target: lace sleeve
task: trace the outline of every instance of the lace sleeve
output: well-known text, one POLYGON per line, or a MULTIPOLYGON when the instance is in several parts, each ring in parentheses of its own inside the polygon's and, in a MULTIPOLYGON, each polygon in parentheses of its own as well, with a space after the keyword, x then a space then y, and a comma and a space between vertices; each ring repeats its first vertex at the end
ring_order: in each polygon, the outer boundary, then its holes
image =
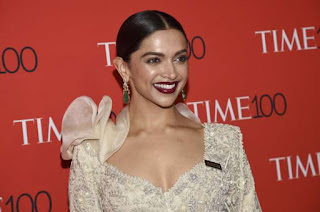
POLYGON ((241 144, 240 147, 241 169, 241 176, 242 174, 241 180, 240 187, 243 191, 243 197, 241 205, 241 212, 258 212, 262 211, 257 194, 255 188, 255 184, 250 165, 247 156, 243 147, 243 136, 241 132, 240 127, 237 127, 237 133, 241 144))
POLYGON ((69 195, 69 204, 70 212, 85 212, 90 211, 95 212, 102 211, 99 192, 99 188, 98 183, 100 174, 99 163, 96 153, 92 145, 94 141, 89 141, 90 145, 86 140, 80 145, 74 147, 74 153, 72 157, 71 168, 70 166, 69 185, 68 191, 69 195))

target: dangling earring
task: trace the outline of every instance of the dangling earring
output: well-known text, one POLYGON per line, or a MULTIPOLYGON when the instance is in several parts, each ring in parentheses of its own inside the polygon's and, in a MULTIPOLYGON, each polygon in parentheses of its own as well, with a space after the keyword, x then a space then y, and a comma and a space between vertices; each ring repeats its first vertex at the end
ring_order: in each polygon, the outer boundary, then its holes
POLYGON ((181 93, 183 101, 186 101, 186 95, 184 89, 182 89, 181 93))
POLYGON ((127 104, 130 102, 130 95, 129 97, 130 91, 128 85, 126 81, 124 81, 123 86, 123 101, 126 105, 127 104))

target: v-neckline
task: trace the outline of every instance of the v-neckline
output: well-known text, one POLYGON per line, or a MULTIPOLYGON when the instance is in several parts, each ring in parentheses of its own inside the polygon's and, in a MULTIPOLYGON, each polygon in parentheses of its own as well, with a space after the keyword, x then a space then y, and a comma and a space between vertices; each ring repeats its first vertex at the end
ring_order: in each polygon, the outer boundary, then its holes
POLYGON ((185 177, 193 173, 197 168, 202 166, 205 165, 205 160, 207 157, 207 151, 208 145, 207 141, 208 137, 207 132, 207 125, 208 124, 205 123, 201 124, 203 127, 203 141, 204 155, 203 153, 202 161, 198 162, 190 169, 180 174, 176 181, 174 183, 167 191, 163 192, 163 188, 161 186, 157 186, 154 184, 149 180, 143 177, 132 175, 124 172, 119 169, 114 165, 111 164, 106 161, 104 164, 107 167, 118 173, 120 175, 134 181, 143 182, 155 189, 159 191, 162 196, 166 195, 172 192, 185 177))

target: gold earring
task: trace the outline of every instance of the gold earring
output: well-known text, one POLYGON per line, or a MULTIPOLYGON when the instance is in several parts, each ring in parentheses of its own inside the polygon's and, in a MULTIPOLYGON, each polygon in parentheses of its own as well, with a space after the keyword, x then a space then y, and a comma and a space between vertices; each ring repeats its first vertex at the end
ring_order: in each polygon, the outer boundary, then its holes
POLYGON ((181 93, 183 101, 186 101, 186 95, 184 89, 182 89, 181 93))
POLYGON ((125 104, 129 104, 130 100, 130 91, 128 85, 126 81, 124 81, 123 86, 123 101, 125 104))

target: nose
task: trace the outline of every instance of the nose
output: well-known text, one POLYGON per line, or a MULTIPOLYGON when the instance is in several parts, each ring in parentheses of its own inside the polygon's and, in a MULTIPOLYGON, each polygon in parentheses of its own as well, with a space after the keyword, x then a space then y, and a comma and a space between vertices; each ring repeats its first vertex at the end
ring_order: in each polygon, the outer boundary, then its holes
POLYGON ((171 80, 175 80, 178 76, 178 74, 176 70, 176 68, 173 62, 167 62, 165 66, 163 68, 162 76, 171 80))

